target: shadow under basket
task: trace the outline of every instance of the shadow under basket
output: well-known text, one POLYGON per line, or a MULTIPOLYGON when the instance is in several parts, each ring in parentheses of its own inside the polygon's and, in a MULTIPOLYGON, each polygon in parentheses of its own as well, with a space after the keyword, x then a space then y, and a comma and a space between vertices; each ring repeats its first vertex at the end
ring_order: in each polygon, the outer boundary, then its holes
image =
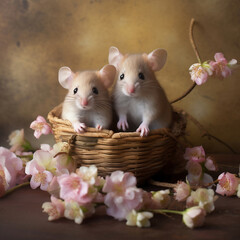
POLYGON ((70 121, 61 119, 62 105, 61 103, 48 113, 48 119, 51 124, 56 142, 68 142, 71 147, 70 154, 76 162, 78 167, 83 166, 95 165, 98 169, 99 175, 103 176, 110 175, 113 171, 120 170, 126 172, 131 172, 136 176, 138 183, 142 183, 160 171, 165 165, 169 166, 167 171, 174 172, 173 166, 176 166, 176 154, 178 147, 178 138, 184 135, 186 124, 185 118, 181 112, 173 112, 173 118, 174 120, 171 128, 167 128, 150 131, 150 134, 146 137, 140 137, 140 134, 136 132, 119 132, 115 133, 111 130, 103 130, 99 131, 94 128, 87 128, 86 132, 79 134, 75 132, 70 121))

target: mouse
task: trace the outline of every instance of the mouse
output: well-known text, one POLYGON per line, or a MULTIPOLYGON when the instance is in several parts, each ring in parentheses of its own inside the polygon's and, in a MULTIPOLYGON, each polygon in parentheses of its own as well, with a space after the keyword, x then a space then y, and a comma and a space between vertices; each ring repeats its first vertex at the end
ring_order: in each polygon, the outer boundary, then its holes
POLYGON ((112 118, 112 106, 111 101, 108 90, 113 84, 116 73, 116 68, 112 65, 107 64, 101 70, 97 71, 87 71, 89 70, 83 71, 73 72, 70 68, 65 66, 60 68, 58 74, 58 80, 62 87, 68 90, 68 92, 64 100, 63 104, 62 113, 61 117, 70 121, 76 133, 81 133, 85 131, 87 127, 93 127, 97 129, 97 130, 108 129, 111 124, 112 118))
POLYGON ((162 128, 166 128, 170 126, 172 121, 172 108, 166 96, 165 92, 156 78, 155 72, 161 70, 166 63, 167 55, 167 51, 163 49, 157 49, 148 54, 145 53, 141 54, 123 54, 115 47, 110 47, 108 59, 109 63, 115 66, 117 71, 116 78, 117 78, 112 92, 112 96, 114 108, 118 116, 117 129, 125 131, 128 129, 136 129, 133 131, 140 132, 141 137, 149 135, 150 130, 162 128))

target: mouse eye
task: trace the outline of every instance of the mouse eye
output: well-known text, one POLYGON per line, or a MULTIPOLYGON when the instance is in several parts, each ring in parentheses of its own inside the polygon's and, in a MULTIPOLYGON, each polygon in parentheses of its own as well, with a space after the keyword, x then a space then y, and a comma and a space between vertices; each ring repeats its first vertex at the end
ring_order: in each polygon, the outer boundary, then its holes
POLYGON ((139 76, 140 79, 144 80, 145 78, 143 73, 141 71, 138 76, 139 76))
POLYGON ((98 94, 98 90, 95 86, 94 88, 93 86, 92 91, 94 94, 98 94))
POLYGON ((120 75, 120 80, 123 80, 124 78, 124 73, 120 75))
POLYGON ((73 91, 74 95, 75 94, 78 92, 78 88, 75 88, 73 91))

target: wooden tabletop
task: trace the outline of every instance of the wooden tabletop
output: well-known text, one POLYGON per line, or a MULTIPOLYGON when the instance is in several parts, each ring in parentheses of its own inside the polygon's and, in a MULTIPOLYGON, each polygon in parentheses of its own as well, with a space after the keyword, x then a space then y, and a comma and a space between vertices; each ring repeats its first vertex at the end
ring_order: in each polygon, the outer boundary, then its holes
MULTIPOLYGON (((151 221, 151 227, 143 229, 135 227, 129 227, 125 225, 125 221, 120 222, 104 214, 104 209, 99 209, 95 215, 89 219, 85 219, 81 225, 76 224, 72 221, 66 219, 62 219, 52 222, 47 221, 47 214, 42 213, 42 204, 46 201, 50 201, 50 197, 48 193, 40 190, 33 190, 29 187, 25 187, 16 191, 10 195, 0 199, 0 240, 7 240, 14 239, 19 240, 43 240, 47 239, 52 240, 60 240, 67 239, 71 240, 114 239, 122 239, 126 240, 131 239, 139 240, 144 239, 152 240, 150 239, 179 239, 183 240, 187 239, 191 240, 200 239, 213 239, 222 240, 220 239, 235 240, 240 239, 240 199, 236 197, 220 197, 215 203, 216 210, 206 217, 205 225, 201 228, 192 230, 187 228, 182 222, 181 216, 172 215, 169 217, 162 215, 156 215, 151 221)), ((225 170, 234 173, 238 173, 238 166, 240 162, 240 155, 219 155, 215 158, 218 160, 221 172, 225 170)))

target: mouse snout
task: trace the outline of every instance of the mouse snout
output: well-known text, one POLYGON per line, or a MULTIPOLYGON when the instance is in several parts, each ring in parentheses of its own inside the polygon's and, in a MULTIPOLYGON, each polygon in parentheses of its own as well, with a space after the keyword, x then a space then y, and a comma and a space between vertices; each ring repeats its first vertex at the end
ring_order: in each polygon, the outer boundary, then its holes
POLYGON ((133 85, 128 85, 127 88, 128 93, 133 94, 131 93, 135 93, 135 86, 133 85))
POLYGON ((88 99, 86 98, 82 98, 81 100, 81 104, 84 108, 85 107, 88 105, 88 99))
POLYGON ((130 95, 136 95, 139 87, 139 83, 138 82, 134 82, 136 83, 127 84, 126 89, 127 93, 130 95))

